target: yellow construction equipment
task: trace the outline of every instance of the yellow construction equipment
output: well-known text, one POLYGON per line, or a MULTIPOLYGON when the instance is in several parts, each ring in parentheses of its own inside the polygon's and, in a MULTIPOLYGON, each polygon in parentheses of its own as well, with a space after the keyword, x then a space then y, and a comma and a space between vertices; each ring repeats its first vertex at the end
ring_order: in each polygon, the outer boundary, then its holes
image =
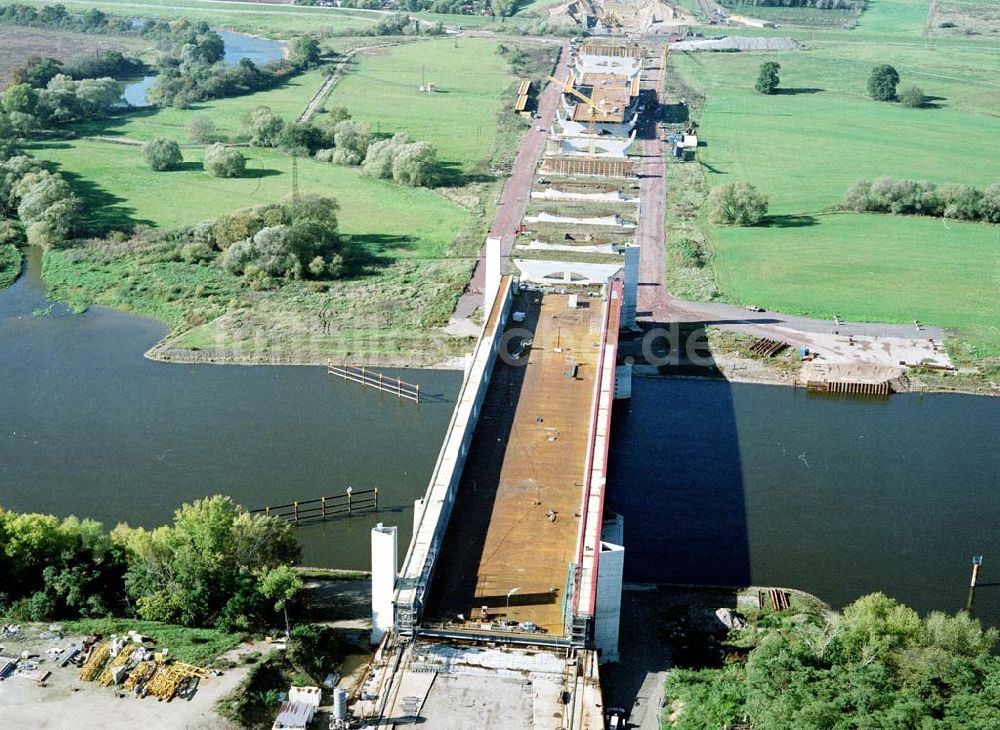
POLYGON ((183 685, 192 679, 197 678, 202 679, 208 677, 208 670, 203 668, 188 664, 178 662, 167 665, 158 665, 157 671, 148 681, 146 685, 146 692, 163 701, 169 701, 183 685))
POLYGON ((110 642, 108 641, 96 646, 92 649, 91 653, 81 669, 80 679, 84 681, 92 681, 97 676, 107 660, 110 653, 110 642))
POLYGON ((127 644, 120 649, 117 656, 111 660, 100 674, 98 678, 98 683, 102 686, 109 686, 114 683, 114 673, 118 668, 126 666, 132 655, 138 647, 133 644, 127 644))
POLYGON ((136 667, 132 670, 123 685, 123 689, 127 691, 133 691, 141 684, 146 681, 155 669, 157 665, 151 661, 144 661, 138 663, 136 667))

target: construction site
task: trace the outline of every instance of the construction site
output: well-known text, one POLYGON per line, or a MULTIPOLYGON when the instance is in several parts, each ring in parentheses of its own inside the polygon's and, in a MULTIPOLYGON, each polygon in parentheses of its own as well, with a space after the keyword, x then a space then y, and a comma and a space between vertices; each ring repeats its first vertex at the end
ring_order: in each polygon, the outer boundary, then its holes
POLYGON ((373 640, 378 647, 366 681, 351 707, 356 722, 382 726, 424 721, 433 726, 601 728, 622 719, 603 705, 599 666, 618 661, 623 556, 623 518, 603 509, 613 401, 630 397, 631 369, 617 357, 619 331, 635 329, 639 278, 639 236, 645 231, 643 196, 662 195, 662 153, 659 177, 639 178, 636 157, 643 137, 658 137, 655 119, 665 49, 613 41, 567 45, 558 70, 540 96, 535 132, 546 135, 533 159, 519 160, 505 193, 505 215, 518 214, 512 227, 493 231, 481 260, 483 324, 431 482, 415 509, 413 537, 397 574, 395 528, 378 527, 372 532, 373 640))

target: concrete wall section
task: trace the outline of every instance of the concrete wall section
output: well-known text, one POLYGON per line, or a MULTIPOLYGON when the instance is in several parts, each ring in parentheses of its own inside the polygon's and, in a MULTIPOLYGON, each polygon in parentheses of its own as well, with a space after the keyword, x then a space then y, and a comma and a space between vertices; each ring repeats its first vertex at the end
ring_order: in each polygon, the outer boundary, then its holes
POLYGON ((488 314, 461 389, 458 400, 419 513, 415 518, 415 528, 397 584, 395 626, 397 632, 407 632, 416 626, 423 608, 424 598, 433 576, 435 561, 443 540, 468 452, 476 427, 513 299, 511 277, 503 276, 493 304, 488 314))
POLYGON ((378 645, 386 631, 392 628, 394 620, 393 606, 398 566, 398 547, 397 526, 386 527, 379 523, 371 532, 372 576, 372 629, 371 644, 378 645))
POLYGON ((601 652, 600 659, 602 663, 615 662, 619 661, 619 636, 624 558, 625 553, 622 545, 602 540, 600 550, 596 601, 594 623, 594 645, 601 652))

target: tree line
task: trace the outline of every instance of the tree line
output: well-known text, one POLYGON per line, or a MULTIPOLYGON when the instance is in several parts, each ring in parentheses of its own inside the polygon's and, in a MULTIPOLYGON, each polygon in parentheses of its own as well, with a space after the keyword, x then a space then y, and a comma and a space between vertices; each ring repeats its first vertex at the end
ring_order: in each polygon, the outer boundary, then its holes
POLYGON ((0 111, 0 235, 5 243, 18 244, 25 242, 46 247, 61 245, 73 231, 73 225, 82 204, 61 174, 49 170, 40 162, 12 145, 13 130, 7 115, 0 111))
POLYGON ((121 524, 109 532, 95 520, 0 511, 0 613, 15 621, 32 620, 41 621, 87 617, 132 617, 199 627, 214 626, 228 631, 249 630, 273 624, 285 604, 281 601, 301 585, 288 568, 299 557, 299 548, 289 525, 276 518, 249 514, 227 497, 216 496, 186 504, 176 511, 172 524, 150 530, 121 524))
POLYGON ((931 182, 905 179, 897 180, 887 177, 881 177, 871 181, 863 180, 856 183, 847 191, 841 203, 842 209, 858 212, 871 212, 918 215, 994 223, 1000 223, 1000 184, 994 183, 982 190, 966 184, 950 183, 939 185, 931 182))
POLYGON ((96 34, 140 36, 156 39, 170 40, 175 33, 182 32, 193 25, 204 25, 204 23, 192 23, 184 19, 172 20, 153 18, 139 18, 108 15, 95 8, 78 13, 70 13, 63 4, 45 5, 39 8, 17 3, 0 6, 0 23, 4 23, 22 26, 96 34))

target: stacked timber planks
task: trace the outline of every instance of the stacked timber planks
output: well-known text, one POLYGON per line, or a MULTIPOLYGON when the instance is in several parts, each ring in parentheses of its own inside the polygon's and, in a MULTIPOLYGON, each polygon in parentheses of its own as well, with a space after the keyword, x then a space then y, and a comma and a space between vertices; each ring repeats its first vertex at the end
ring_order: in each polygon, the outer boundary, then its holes
POLYGON ((787 343, 766 338, 760 338, 749 348, 752 353, 765 357, 773 357, 788 347, 787 343))

